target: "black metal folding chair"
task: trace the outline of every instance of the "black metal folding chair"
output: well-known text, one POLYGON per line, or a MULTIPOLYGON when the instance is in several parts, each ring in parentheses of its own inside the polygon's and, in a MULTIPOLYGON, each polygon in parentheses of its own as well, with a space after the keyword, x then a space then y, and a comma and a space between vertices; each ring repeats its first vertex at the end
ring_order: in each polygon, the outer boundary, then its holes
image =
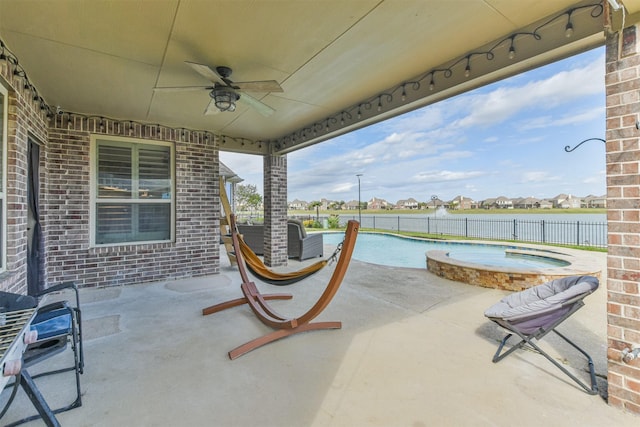
POLYGON ((592 358, 582 349, 555 328, 572 315, 584 305, 583 299, 597 289, 599 284, 598 279, 592 276, 570 276, 542 284, 523 291, 511 294, 485 311, 485 316, 510 332, 502 340, 492 360, 496 363, 515 351, 524 347, 529 346, 541 354, 579 385, 588 393, 593 395, 598 394, 598 390, 592 358), (541 348, 533 341, 541 339, 552 331, 586 357, 590 372, 591 386, 584 383, 541 348), (501 353, 506 343, 514 333, 522 339, 502 354, 501 353))
POLYGON ((31 324, 31 329, 38 332, 37 341, 28 345, 23 357, 22 373, 16 383, 6 404, 5 409, 9 407, 15 396, 18 388, 18 383, 21 383, 38 411, 38 415, 27 417, 6 425, 14 426, 43 417, 42 407, 44 407, 45 421, 47 425, 57 425, 54 414, 70 410, 82 405, 80 382, 80 376, 83 372, 84 364, 84 355, 82 343, 81 310, 77 286, 71 282, 66 282, 62 284, 53 286, 40 293, 37 297, 71 288, 75 293, 75 302, 71 304, 67 301, 58 301, 39 307, 31 324), (70 404, 50 411, 46 402, 38 402, 31 396, 32 390, 36 388, 32 380, 45 376, 62 373, 73 371, 75 376, 76 397, 70 404), (73 353, 73 363, 69 366, 42 371, 32 377, 26 370, 66 350, 70 346, 73 353))

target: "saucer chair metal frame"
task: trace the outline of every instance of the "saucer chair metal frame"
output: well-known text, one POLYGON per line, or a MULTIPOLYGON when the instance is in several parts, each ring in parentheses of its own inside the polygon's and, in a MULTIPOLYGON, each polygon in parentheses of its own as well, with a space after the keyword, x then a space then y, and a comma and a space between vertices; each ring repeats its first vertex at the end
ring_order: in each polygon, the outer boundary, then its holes
POLYGON ((567 337, 555 329, 563 322, 585 305, 583 300, 598 288, 598 279, 592 276, 569 276, 509 295, 496 304, 485 311, 485 316, 510 332, 501 341, 492 359, 493 363, 498 362, 514 352, 526 346, 530 347, 543 356, 581 387, 586 392, 591 395, 595 395, 599 393, 593 361, 590 355, 567 337), (590 379, 590 385, 579 379, 533 341, 539 341, 545 336, 552 331, 563 340, 583 355, 587 360, 590 379), (540 294, 554 285, 554 283, 561 283, 566 287, 556 294, 550 295, 546 298, 539 297, 540 294), (502 352, 507 342, 514 334, 522 339, 503 353, 502 352))

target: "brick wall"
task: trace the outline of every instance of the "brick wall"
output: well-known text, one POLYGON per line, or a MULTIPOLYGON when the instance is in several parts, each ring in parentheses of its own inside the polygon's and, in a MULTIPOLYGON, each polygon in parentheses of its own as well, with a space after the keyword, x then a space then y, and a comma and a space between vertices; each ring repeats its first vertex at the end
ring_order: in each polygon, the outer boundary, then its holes
MULTIPOLYGON (((6 157, 7 161, 6 186, 7 219, 6 242, 6 270, 0 276, 0 289, 11 292, 20 293, 26 293, 27 215, 27 154, 29 138, 45 146, 47 138, 47 120, 46 113, 41 110, 38 101, 34 101, 31 92, 25 88, 21 78, 14 74, 14 67, 8 61, 0 61, 0 81, 8 90, 8 116, 6 157)), ((41 169, 41 180, 45 179, 41 169)))
POLYGON ((90 118, 66 114, 49 117, 19 76, 14 75, 11 62, 0 60, 0 80, 8 89, 9 113, 7 155, 7 269, 0 276, 0 289, 18 293, 26 293, 27 218, 27 154, 29 137, 40 144, 40 209, 44 248, 43 280, 50 284, 65 280, 74 280, 81 286, 110 286, 219 273, 219 224, 220 206, 218 182, 219 162, 217 143, 211 134, 129 122, 90 118), (176 163, 176 242, 103 247, 89 247, 90 175, 90 137, 91 133, 175 143, 176 163))
POLYGON ((46 162, 48 178, 42 211, 44 216, 48 280, 53 284, 62 280, 75 280, 80 286, 110 286, 205 275, 219 272, 219 224, 218 151, 213 139, 209 134, 179 130, 153 125, 139 125, 102 119, 63 115, 55 117, 50 128, 46 162), (170 141, 175 144, 176 160, 176 229, 175 242, 144 244, 131 244, 108 247, 90 247, 90 226, 89 221, 90 199, 90 136, 95 133, 158 141, 170 141))
POLYGON ((622 350, 640 347, 640 172, 640 132, 635 126, 640 117, 640 57, 638 46, 638 27, 633 26, 624 30, 624 34, 611 34, 607 35, 606 58, 607 153, 606 157, 608 206, 608 278, 607 282, 608 300, 608 387, 610 404, 640 415, 640 358, 626 364, 622 359, 622 350))
POLYGON ((286 156, 268 156, 264 156, 264 203, 268 208, 265 209, 265 227, 264 260, 265 264, 269 266, 280 266, 287 265, 288 256, 287 241, 287 161, 286 156))

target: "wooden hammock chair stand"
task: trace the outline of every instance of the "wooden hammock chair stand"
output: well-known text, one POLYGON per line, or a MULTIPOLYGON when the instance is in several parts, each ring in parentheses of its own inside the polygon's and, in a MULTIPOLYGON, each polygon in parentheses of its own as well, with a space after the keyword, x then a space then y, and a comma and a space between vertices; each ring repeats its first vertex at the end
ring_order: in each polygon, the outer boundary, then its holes
POLYGON ((341 329, 341 321, 310 322, 315 318, 326 308, 336 293, 346 273, 356 241, 359 225, 358 221, 350 220, 347 225, 346 231, 339 258, 331 278, 324 291, 314 305, 305 313, 299 317, 289 318, 280 315, 270 307, 267 301, 292 299, 292 295, 283 293, 261 294, 254 283, 248 277, 235 225, 235 218, 231 216, 232 241, 242 281, 241 288, 244 297, 231 300, 208 307, 203 309, 203 315, 207 315, 244 304, 248 304, 260 321, 275 330, 265 335, 252 340, 232 350, 228 354, 232 360, 237 358, 252 350, 272 342, 298 333, 316 330, 331 329, 341 329))

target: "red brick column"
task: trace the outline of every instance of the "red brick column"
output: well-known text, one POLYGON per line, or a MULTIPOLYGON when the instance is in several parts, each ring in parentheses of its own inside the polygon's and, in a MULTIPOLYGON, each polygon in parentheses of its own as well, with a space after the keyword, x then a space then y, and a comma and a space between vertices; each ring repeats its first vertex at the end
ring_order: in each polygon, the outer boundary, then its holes
POLYGON ((268 266, 280 266, 287 265, 288 256, 287 239, 287 161, 286 156, 274 156, 268 155, 264 157, 264 188, 265 222, 264 262, 268 266))
POLYGON ((640 52, 638 40, 640 33, 638 26, 634 25, 619 33, 608 35, 606 49, 606 126, 607 153, 606 157, 607 175, 608 237, 608 278, 607 282, 608 300, 608 381, 609 403, 614 406, 640 415, 640 358, 625 362, 623 358, 625 349, 634 349, 640 347, 640 178, 639 170, 640 160, 640 130, 636 127, 640 116, 640 52))

